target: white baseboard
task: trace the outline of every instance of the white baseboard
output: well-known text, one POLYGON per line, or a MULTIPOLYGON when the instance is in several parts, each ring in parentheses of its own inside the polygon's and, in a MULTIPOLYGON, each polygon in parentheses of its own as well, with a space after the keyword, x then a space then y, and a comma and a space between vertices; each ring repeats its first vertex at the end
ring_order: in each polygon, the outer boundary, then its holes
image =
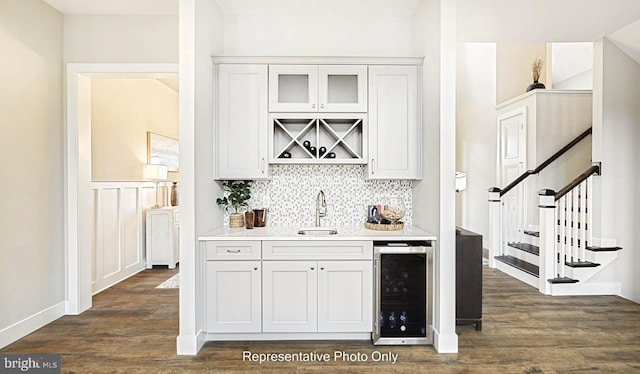
POLYGON ((0 349, 12 343, 42 327, 65 315, 65 302, 63 301, 37 313, 11 325, 1 330, 0 331, 0 349))
POLYGON ((605 282, 601 283, 577 282, 579 283, 567 284, 551 284, 551 295, 556 296, 586 296, 609 295, 621 296, 621 283, 617 282, 605 282))
POLYGON ((454 333, 455 334, 441 334, 436 330, 434 328, 434 347, 438 353, 458 353, 458 335, 454 333))
POLYGON ((197 334, 193 335, 189 335, 181 334, 176 338, 177 355, 197 355, 200 350, 206 341, 204 332, 201 329, 197 334))
POLYGON ((137 266, 128 268, 123 271, 118 272, 107 278, 103 279, 100 281, 93 282, 92 287, 92 295, 94 296, 99 293, 111 287, 116 284, 121 282, 145 270, 145 264, 143 260, 139 263, 135 265, 137 266))

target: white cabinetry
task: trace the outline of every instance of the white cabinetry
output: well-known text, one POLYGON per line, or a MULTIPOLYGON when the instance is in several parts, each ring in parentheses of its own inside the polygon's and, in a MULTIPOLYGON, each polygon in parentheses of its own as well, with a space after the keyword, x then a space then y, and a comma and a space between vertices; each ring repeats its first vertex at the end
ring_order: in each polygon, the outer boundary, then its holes
POLYGON ((367 112, 367 65, 269 65, 269 112, 367 112))
POLYGON ((421 131, 418 80, 418 66, 369 66, 369 133, 368 138, 369 152, 368 179, 421 179, 421 131))
POLYGON ((156 209, 148 209, 146 212, 146 266, 149 270, 154 265, 168 265, 169 268, 173 269, 179 261, 179 207, 164 207, 156 209))
POLYGON ((263 314, 264 324, 263 331, 268 332, 317 332, 317 261, 264 261, 263 286, 263 314))
POLYGON ((260 260, 260 241, 243 241, 231 242, 206 242, 206 249, 205 322, 205 328, 207 332, 249 332, 260 333, 262 328, 261 317, 261 284, 262 266, 260 260))
POLYGON ((269 178, 267 160, 267 121, 268 117, 267 106, 267 65, 261 64, 219 64, 217 68, 217 117, 216 136, 217 140, 216 155, 216 179, 265 179, 269 178))
POLYGON ((263 332, 372 332, 372 317, 373 309, 372 242, 349 241, 341 242, 276 241, 264 243, 263 264, 263 332))

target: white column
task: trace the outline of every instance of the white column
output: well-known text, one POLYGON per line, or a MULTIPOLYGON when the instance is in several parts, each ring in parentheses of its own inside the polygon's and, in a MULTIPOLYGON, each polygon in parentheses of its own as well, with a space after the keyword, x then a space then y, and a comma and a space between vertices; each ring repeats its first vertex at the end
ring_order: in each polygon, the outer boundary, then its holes
POLYGON ((539 197, 539 223, 540 227, 539 248, 539 292, 547 295, 551 294, 551 285, 548 281, 548 279, 556 278, 556 271, 555 267, 556 259, 555 243, 556 234, 555 230, 556 224, 555 212, 556 208, 555 197, 555 192, 552 190, 542 190, 538 193, 539 197))
POLYGON ((500 188, 494 187, 489 189, 489 251, 488 255, 489 259, 489 266, 494 269, 496 266, 495 256, 501 255, 501 245, 502 222, 501 216, 502 208, 501 210, 502 203, 500 195, 500 188))

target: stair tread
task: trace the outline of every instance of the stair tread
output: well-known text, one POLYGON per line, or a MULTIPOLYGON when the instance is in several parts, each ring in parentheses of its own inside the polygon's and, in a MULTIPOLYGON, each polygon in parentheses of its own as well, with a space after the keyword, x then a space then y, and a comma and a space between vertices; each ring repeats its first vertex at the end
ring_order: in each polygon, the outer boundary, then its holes
POLYGON ((555 284, 560 284, 577 283, 580 281, 578 280, 566 277, 558 277, 556 278, 546 280, 550 283, 555 284))
POLYGON ((594 263, 587 261, 582 261, 572 262, 566 261, 565 264, 567 266, 575 268, 597 267, 600 266, 600 264, 594 263))
POLYGON ((501 256, 495 256, 494 258, 504 263, 514 267, 518 269, 536 277, 539 277, 539 268, 538 266, 517 258, 509 255, 505 255, 501 256))
POLYGON ((539 231, 525 230, 523 232, 524 234, 536 237, 539 237, 540 233, 539 231))
POLYGON ((605 247, 591 246, 587 246, 586 249, 591 251, 598 252, 607 252, 618 251, 622 249, 621 247, 605 247))
POLYGON ((518 249, 535 255, 539 255, 539 247, 528 243, 508 243, 509 246, 518 249))

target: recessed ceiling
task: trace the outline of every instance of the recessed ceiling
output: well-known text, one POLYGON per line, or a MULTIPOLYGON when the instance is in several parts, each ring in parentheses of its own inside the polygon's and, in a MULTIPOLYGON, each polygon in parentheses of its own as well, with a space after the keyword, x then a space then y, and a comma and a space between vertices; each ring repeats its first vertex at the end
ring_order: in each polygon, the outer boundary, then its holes
POLYGON ((64 14, 105 15, 178 15, 178 0, 43 0, 58 11, 64 14))

